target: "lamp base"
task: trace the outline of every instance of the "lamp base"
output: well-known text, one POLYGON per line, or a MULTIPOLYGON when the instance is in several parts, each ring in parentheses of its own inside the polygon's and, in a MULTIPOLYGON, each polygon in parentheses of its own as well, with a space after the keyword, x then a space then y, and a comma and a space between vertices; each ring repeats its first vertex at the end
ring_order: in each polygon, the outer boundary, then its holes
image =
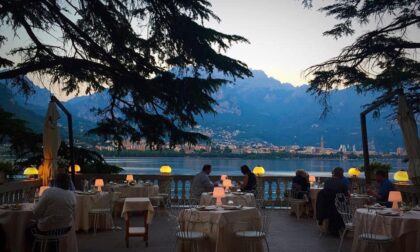
POLYGON ((399 209, 398 202, 399 201, 394 201, 392 205, 392 209, 396 209, 395 210, 399 209))
POLYGON ((216 199, 216 206, 221 206, 222 204, 221 198, 219 197, 217 198, 216 199))

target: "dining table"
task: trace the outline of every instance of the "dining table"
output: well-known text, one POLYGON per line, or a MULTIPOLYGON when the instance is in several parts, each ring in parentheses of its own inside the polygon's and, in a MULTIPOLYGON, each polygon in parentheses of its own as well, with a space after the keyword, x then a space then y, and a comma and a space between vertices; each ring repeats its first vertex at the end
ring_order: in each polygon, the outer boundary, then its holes
MULTIPOLYGON (((252 207, 256 207, 256 201, 255 197, 253 193, 239 192, 230 192, 225 194, 225 196, 221 198, 222 204, 227 204, 230 202, 231 204, 252 207)), ((208 206, 211 205, 215 205, 216 201, 216 200, 211 193, 203 192, 200 198, 200 205, 204 205, 208 206)))
MULTIPOLYGON (((4 231, 6 243, 6 250, 14 252, 20 252, 31 251, 32 245, 29 241, 29 237, 25 237, 28 233, 27 230, 35 227, 35 217, 33 211, 35 207, 35 203, 20 203, 18 207, 15 207, 15 204, 10 204, 0 205, 0 226, 4 231)), ((65 239, 59 242, 59 251, 68 252, 77 252, 78 250, 76 233, 74 227, 72 227, 65 239)))
MULTIPOLYGON (((179 216, 179 222, 183 224, 182 226, 188 226, 190 230, 203 232, 210 238, 202 244, 199 244, 199 248, 205 251, 223 252, 234 251, 241 248, 241 241, 235 236, 235 232, 247 230, 255 230, 256 227, 261 227, 261 217, 259 211, 254 207, 242 207, 235 210, 225 209, 222 207, 211 207, 207 206, 206 208, 193 208, 183 210, 179 216)), ((189 246, 184 242, 179 242, 177 248, 178 252, 188 251, 189 246)), ((259 252, 262 247, 262 242, 256 247, 259 252)))
POLYGON ((378 209, 358 208, 353 218, 353 223, 355 226, 352 248, 352 252, 363 252, 378 251, 372 245, 359 239, 359 236, 364 232, 363 225, 368 226, 371 233, 385 235, 393 239, 389 246, 381 246, 382 251, 390 251, 409 252, 420 251, 420 211, 416 211, 412 210, 408 211, 398 211, 387 209, 378 209), (388 213, 397 213, 392 215, 388 213))
POLYGON ((128 218, 128 214, 126 213, 133 212, 140 212, 147 211, 147 224, 151 224, 153 219, 154 213, 154 209, 151 203, 149 198, 145 197, 134 197, 132 198, 126 198, 124 201, 123 207, 121 215, 122 218, 126 219, 128 218))
POLYGON ((105 185, 105 190, 112 189, 112 191, 121 193, 120 197, 122 198, 137 197, 148 197, 157 196, 159 192, 159 187, 160 186, 149 183, 139 183, 134 185, 124 184, 109 184, 105 185))
MULTIPOLYGON (((75 191, 76 200, 75 229, 77 231, 81 230, 86 232, 93 228, 93 220, 90 216, 89 211, 94 208, 103 208, 109 204, 109 192, 87 192, 75 191)), ((112 229, 112 216, 108 215, 103 218, 99 218, 99 229, 112 229)))

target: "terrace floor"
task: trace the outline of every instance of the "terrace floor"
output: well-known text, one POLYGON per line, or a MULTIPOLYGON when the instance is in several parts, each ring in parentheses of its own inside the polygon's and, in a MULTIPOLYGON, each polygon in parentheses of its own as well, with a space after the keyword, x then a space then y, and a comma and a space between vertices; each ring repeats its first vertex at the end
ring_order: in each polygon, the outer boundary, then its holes
MULTIPOLYGON (((308 218, 302 218, 298 220, 293 216, 290 217, 287 210, 272 210, 271 213, 269 234, 268 239, 270 251, 289 252, 334 252, 338 250, 339 238, 328 235, 320 236, 319 230, 315 220, 308 218)), ((122 251, 126 252, 135 251, 142 251, 155 252, 174 251, 175 240, 174 231, 175 223, 169 220, 167 213, 163 210, 159 210, 159 212, 154 218, 153 222, 149 227, 149 247, 146 248, 141 238, 134 237, 130 239, 130 248, 125 248, 124 234, 124 230, 106 231, 99 231, 95 236, 92 232, 88 233, 81 232, 77 234, 78 240, 79 252, 91 252, 95 251, 112 252, 117 252, 122 251)), ((344 241, 342 251, 351 251, 352 238, 350 234, 344 241)), ((115 218, 116 225, 122 227, 124 226, 122 218, 115 218)))

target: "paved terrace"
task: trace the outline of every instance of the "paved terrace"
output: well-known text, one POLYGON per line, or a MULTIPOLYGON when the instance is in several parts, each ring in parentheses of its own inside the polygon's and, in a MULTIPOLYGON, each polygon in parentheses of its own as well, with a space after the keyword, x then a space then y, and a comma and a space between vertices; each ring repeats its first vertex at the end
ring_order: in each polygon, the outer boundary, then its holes
MULTIPOLYGON (((333 252, 337 251, 339 243, 339 238, 327 235, 320 236, 318 227, 314 219, 310 218, 302 218, 298 220, 293 216, 289 215, 287 210, 272 210, 270 214, 270 226, 268 239, 270 248, 270 251, 289 252, 333 252)), ((159 210, 159 212, 154 218, 153 222, 149 227, 149 246, 147 249, 141 238, 134 237, 130 238, 130 248, 125 248, 124 234, 124 230, 106 231, 99 231, 95 236, 92 232, 88 233, 78 233, 78 238, 79 252, 95 252, 99 251, 108 252, 120 252, 142 251, 155 252, 174 251, 175 239, 174 231, 175 223, 169 219, 165 210, 159 210)), ((342 251, 351 251, 352 238, 350 234, 344 241, 342 251)), ((123 227, 124 225, 122 218, 115 218, 116 225, 123 227)), ((141 219, 135 221, 141 222, 141 219)))

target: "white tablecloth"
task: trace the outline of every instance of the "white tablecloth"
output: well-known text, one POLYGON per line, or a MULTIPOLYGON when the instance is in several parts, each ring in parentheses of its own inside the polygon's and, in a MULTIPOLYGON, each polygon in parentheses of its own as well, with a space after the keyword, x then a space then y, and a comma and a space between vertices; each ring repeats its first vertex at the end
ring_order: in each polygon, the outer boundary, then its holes
POLYGON ((121 216, 122 217, 126 219, 127 217, 127 212, 135 212, 148 211, 147 219, 147 223, 150 225, 153 219, 154 211, 152 204, 148 198, 143 198, 139 197, 137 198, 127 198, 125 199, 121 216))
POLYGON ((375 215, 377 211, 362 208, 357 210, 353 220, 354 225, 355 223, 355 230, 352 249, 353 252, 360 252, 367 251, 365 252, 376 251, 374 247, 366 245, 366 242, 360 241, 358 238, 362 231, 362 224, 366 220, 372 229, 371 233, 382 234, 391 236, 394 240, 390 247, 384 247, 382 251, 388 251, 409 252, 420 251, 420 211, 411 211, 404 213, 400 216, 387 216, 375 215))
MULTIPOLYGON (((233 201, 234 206, 235 205, 240 205, 244 206, 255 207, 256 206, 256 202, 254 194, 250 193, 245 193, 240 195, 229 193, 222 198, 222 203, 224 204, 228 204, 228 201, 233 201)), ((203 193, 200 198, 200 205, 215 205, 216 201, 216 200, 213 196, 208 193, 203 193)))
MULTIPOLYGON (((76 192, 76 205, 75 228, 76 231, 81 230, 87 231, 93 227, 93 220, 90 220, 89 215, 89 211, 97 206, 105 206, 109 204, 108 192, 100 192, 102 193, 91 194, 93 195, 77 194, 76 192)), ((107 217, 99 219, 99 229, 112 229, 112 223, 111 216, 107 216, 107 217)))
MULTIPOLYGON (((252 207, 245 207, 241 210, 224 210, 220 208, 216 211, 199 211, 195 209, 188 209, 181 213, 179 217, 181 223, 184 222, 185 226, 190 223, 190 230, 198 231, 206 233, 210 239, 210 247, 206 244, 202 244, 199 248, 207 248, 207 251, 226 252, 237 251, 241 246, 240 241, 235 236, 235 231, 251 230, 261 226, 261 218, 256 208, 252 207)), ((188 251, 188 246, 179 243, 177 250, 181 252, 188 251)))

